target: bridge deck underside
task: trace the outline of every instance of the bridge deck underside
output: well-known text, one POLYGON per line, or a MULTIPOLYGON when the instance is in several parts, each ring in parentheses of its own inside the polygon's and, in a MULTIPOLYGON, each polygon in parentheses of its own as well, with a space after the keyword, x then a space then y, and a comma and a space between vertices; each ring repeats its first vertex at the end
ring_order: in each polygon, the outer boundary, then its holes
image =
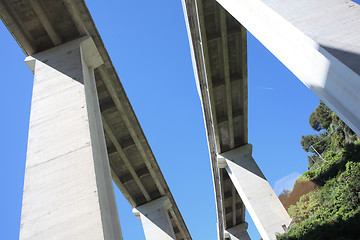
POLYGON ((121 83, 84 1, 80 0, 5 0, 0 2, 0 17, 27 56, 46 50, 88 34, 92 37, 105 63, 95 70, 95 75, 107 147, 113 180, 122 192, 133 208, 149 202, 163 196, 168 196, 172 205, 169 210, 169 214, 175 234, 177 239, 192 239, 182 217, 148 143, 128 99, 121 83))
POLYGON ((184 0, 185 13, 187 17, 189 32, 193 51, 193 55, 200 91, 206 125, 212 165, 217 207, 220 239, 224 239, 223 230, 245 222, 245 208, 225 169, 219 169, 216 165, 216 155, 239 147, 248 143, 247 134, 247 63, 246 40, 246 29, 242 26, 214 0, 184 0))

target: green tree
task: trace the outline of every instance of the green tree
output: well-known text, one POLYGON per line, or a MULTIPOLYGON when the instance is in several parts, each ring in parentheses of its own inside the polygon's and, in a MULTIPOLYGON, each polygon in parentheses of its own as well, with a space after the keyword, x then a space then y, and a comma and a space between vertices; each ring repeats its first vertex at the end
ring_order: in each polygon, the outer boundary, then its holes
POLYGON ((309 167, 313 167, 314 163, 318 168, 322 163, 323 158, 318 155, 319 154, 323 156, 327 153, 331 151, 339 151, 344 148, 346 144, 351 143, 359 139, 357 136, 336 114, 334 114, 321 100, 319 104, 311 114, 309 118, 309 123, 312 128, 320 133, 316 134, 303 136, 302 135, 300 143, 305 151, 314 154, 309 156, 309 167))
POLYGON ((288 208, 289 215, 293 218, 291 225, 286 233, 278 236, 277 239, 282 240, 320 240, 324 239, 329 240, 359 240, 360 232, 360 144, 359 137, 338 117, 321 101, 309 118, 309 123, 314 130, 318 132, 317 134, 302 136, 300 143, 305 151, 314 154, 309 156, 309 170, 303 174, 301 178, 311 181, 317 184, 319 188, 301 197, 297 203, 288 208))

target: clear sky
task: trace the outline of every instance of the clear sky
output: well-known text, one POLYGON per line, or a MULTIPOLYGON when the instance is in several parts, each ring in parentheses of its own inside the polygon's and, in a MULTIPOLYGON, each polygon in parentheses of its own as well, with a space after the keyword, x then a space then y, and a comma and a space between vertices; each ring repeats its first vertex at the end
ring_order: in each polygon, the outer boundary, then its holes
MULTIPOLYGON (((129 1, 109 0, 103 2, 88 0, 87 4, 136 114, 193 239, 202 239, 213 240, 217 239, 216 215, 213 185, 201 107, 195 84, 185 23, 180 0, 174 1, 165 0, 151 1, 129 1)), ((311 92, 258 42, 248 33, 249 142, 253 144, 253 156, 272 186, 277 188, 277 193, 296 176, 307 170, 307 157, 300 144, 301 135, 313 134, 308 122, 309 115, 319 103, 317 97, 311 92)), ((0 107, 1 111, 0 126, 0 190, 0 240, 18 239, 20 224, 21 205, 33 76, 23 61, 25 56, 3 24, 0 23, 0 50, 3 55, 0 59, 1 81, 0 107)), ((121 226, 125 240, 138 240, 145 239, 140 221, 132 213, 131 207, 119 191, 115 188, 121 226)), ((254 240, 261 238, 250 223, 249 231, 254 240)), ((251 219, 247 217, 249 224, 251 219)))

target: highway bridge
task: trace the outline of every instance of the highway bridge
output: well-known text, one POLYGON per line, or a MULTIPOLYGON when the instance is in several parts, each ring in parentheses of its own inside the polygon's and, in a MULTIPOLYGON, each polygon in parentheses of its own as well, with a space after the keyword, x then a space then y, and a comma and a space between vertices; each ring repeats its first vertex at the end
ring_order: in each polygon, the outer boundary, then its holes
MULTIPOLYGON (((235 184, 236 180, 230 179, 230 169, 226 169, 226 162, 220 163, 219 154, 239 150, 245 147, 251 156, 251 147, 248 142, 248 122, 247 55, 246 29, 215 1, 209 0, 190 1, 183 1, 190 42, 192 48, 195 76, 197 80, 199 94, 203 107, 212 167, 218 218, 218 227, 219 239, 229 238, 234 239, 250 239, 246 231, 247 225, 245 218, 245 201, 256 225, 263 238, 269 239, 275 237, 275 233, 283 232, 282 226, 287 227, 291 220, 255 162, 251 159, 249 166, 245 167, 246 171, 255 173, 255 179, 247 175, 240 179, 240 188, 236 189, 235 184), (263 226, 267 224, 276 225, 274 230, 272 226, 263 226), (257 209, 252 207, 256 205, 261 206, 257 209), (268 216, 277 216, 276 220, 268 216), (251 188, 249 192, 245 188, 251 188), (258 182, 257 178, 264 183, 258 182)), ((246 160, 241 157, 241 161, 246 160)))
POLYGON ((291 220, 261 171, 252 157, 252 146, 248 143, 247 126, 248 115, 246 29, 250 32, 310 89, 353 129, 356 133, 360 133, 359 103, 360 79, 359 56, 360 50, 359 5, 348 1, 335 0, 330 2, 320 1, 279 1, 265 0, 261 1, 223 0, 182 0, 192 54, 194 70, 206 125, 217 207, 219 238, 248 239, 246 231, 247 225, 244 218, 244 211, 246 207, 263 239, 275 239, 276 234, 284 232, 290 224, 291 220))
MULTIPOLYGON (((250 1, 182 0, 199 95, 202 103, 209 146, 217 210, 219 239, 249 239, 245 214, 246 207, 264 239, 274 239, 276 234, 285 231, 291 221, 251 155, 252 147, 248 141, 247 116, 247 74, 246 29, 250 31, 311 89, 353 128, 359 134, 358 98, 359 82, 358 53, 359 53, 357 20, 347 11, 357 11, 357 5, 345 10, 340 7, 347 6, 340 0, 331 0, 332 4, 343 11, 339 13, 330 8, 325 9, 344 24, 348 22, 352 24, 346 39, 338 41, 344 34, 336 35, 328 22, 319 21, 320 37, 306 27, 310 19, 291 19, 295 13, 301 16, 317 18, 321 13, 303 14, 314 9, 311 1, 303 0, 300 4, 307 6, 294 13, 294 6, 287 2, 283 8, 274 1, 257 1, 255 8, 250 1), (279 25, 281 30, 275 28, 273 32, 265 31, 279 25), (268 21, 262 22, 262 16, 266 16, 268 21), (281 51, 283 47, 288 51, 293 53, 281 51), (299 64, 309 62, 314 65, 299 64), (350 16, 342 20, 343 15, 350 16), (288 35, 296 39, 287 39, 288 35)), ((53 57, 55 52, 72 55, 71 60, 79 59, 85 72, 79 79, 72 78, 81 83, 89 81, 90 86, 75 86, 86 93, 78 104, 86 102, 88 119, 80 124, 90 122, 90 139, 93 152, 106 153, 109 164, 96 162, 94 157, 96 177, 96 184, 106 186, 93 189, 99 192, 101 219, 105 225, 102 231, 105 239, 120 238, 117 215, 114 210, 107 174, 111 177, 134 209, 134 214, 142 219, 146 239, 192 239, 141 128, 99 34, 84 1, 2 0, 0 4, 0 15, 3 21, 27 57, 27 63, 35 75, 36 80, 56 69, 62 79, 68 80, 70 68, 64 70, 66 64, 53 57), (93 79, 96 86, 97 97, 88 97, 93 79), (156 215, 153 210, 160 211, 162 217, 148 217, 156 215), (105 138, 106 146, 102 147, 101 138, 105 138), (73 53, 80 49, 80 58, 73 53), (103 200, 110 202, 101 206, 103 200), (112 219, 109 223, 106 217, 112 219)), ((33 132, 38 131, 38 121, 44 121, 43 116, 36 115, 37 100, 42 98, 35 94, 33 100, 35 117, 31 116, 30 125, 28 159, 24 189, 23 215, 20 238, 27 239, 39 234, 46 237, 47 229, 27 219, 26 215, 38 214, 29 203, 35 199, 43 199, 44 195, 38 195, 36 188, 44 187, 38 180, 34 182, 30 174, 39 164, 36 154, 40 149, 33 143, 33 132), (31 229, 42 229, 36 232, 31 229)), ((74 152, 70 151, 56 155, 60 159, 74 152)), ((45 172, 36 177, 42 178, 52 174, 45 172)), ((40 87, 40 91, 43 86, 35 81, 34 90, 40 87)), ((323 1, 317 1, 316 6, 322 6, 323 1)), ((52 194, 64 193, 55 189, 52 194)), ((87 141, 83 147, 76 150, 89 147, 87 141)))
POLYGON ((194 53, 197 73, 199 93, 204 109, 207 131, 213 174, 218 216, 218 224, 220 239, 224 239, 223 230, 245 223, 245 207, 225 169, 217 169, 217 154, 239 147, 248 143, 247 128, 247 67, 246 30, 234 19, 215 1, 197 1, 198 5, 193 1, 185 1, 184 9, 188 22, 189 35, 194 53))
MULTIPOLYGON (((2 20, 22 49, 26 56, 31 56, 70 42, 83 37, 90 36, 103 62, 100 66, 96 67, 94 71, 98 100, 100 107, 102 123, 105 135, 106 145, 112 178, 132 207, 135 208, 165 197, 169 202, 166 210, 171 221, 172 231, 177 239, 192 239, 174 199, 158 165, 129 101, 100 36, 84 1, 60 1, 56 0, 50 1, 33 0, 29 1, 6 1, 0 1, 0 15, 2 20)), ((37 226, 22 220, 22 230, 27 227, 32 228, 37 226)), ((24 191, 24 201, 26 201, 26 191, 24 191)), ((21 239, 26 237, 20 235, 21 239)))

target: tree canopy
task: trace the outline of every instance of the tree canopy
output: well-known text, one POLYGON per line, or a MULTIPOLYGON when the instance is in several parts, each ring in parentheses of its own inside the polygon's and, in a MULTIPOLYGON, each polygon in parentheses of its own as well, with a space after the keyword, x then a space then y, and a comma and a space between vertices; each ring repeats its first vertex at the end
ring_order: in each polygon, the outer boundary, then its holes
POLYGON ((313 153, 308 157, 309 163, 309 170, 300 177, 296 182, 307 181, 312 181, 318 188, 302 196, 295 205, 291 205, 288 209, 289 214, 292 218, 292 222, 287 232, 284 234, 277 236, 277 240, 318 240, 322 239, 331 240, 347 239, 348 240, 358 240, 360 235, 360 141, 358 136, 338 117, 321 101, 309 118, 309 124, 318 134, 301 136, 301 145, 306 152, 313 153))
POLYGON ((311 114, 309 118, 309 123, 312 128, 319 133, 317 134, 302 136, 300 143, 305 151, 313 154, 308 157, 309 163, 309 167, 312 167, 314 163, 321 163, 323 159, 327 152, 334 151, 338 151, 345 147, 346 144, 353 142, 357 139, 357 135, 335 114, 334 114, 321 100, 319 104, 311 114))

